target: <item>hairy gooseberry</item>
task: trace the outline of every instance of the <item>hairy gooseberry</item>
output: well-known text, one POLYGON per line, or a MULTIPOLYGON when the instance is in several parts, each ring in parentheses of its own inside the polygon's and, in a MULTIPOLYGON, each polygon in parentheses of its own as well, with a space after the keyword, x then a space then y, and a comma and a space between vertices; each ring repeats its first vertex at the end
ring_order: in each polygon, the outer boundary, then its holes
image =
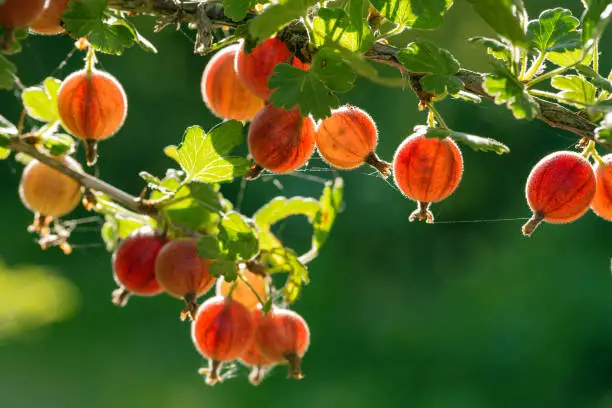
POLYGON ((143 296, 152 296, 164 292, 155 276, 155 263, 158 255, 163 246, 167 243, 167 239, 161 234, 148 227, 141 227, 133 232, 119 245, 112 258, 114 277, 119 288, 113 292, 113 303, 119 306, 124 306, 131 294, 143 296))
POLYGON ((71 74, 63 81, 58 92, 58 112, 64 127, 72 134, 85 142, 87 153, 87 161, 90 166, 94 164, 97 158, 97 142, 113 135, 122 127, 127 114, 127 99, 123 88, 119 82, 110 74, 93 69, 84 69, 71 74))
MULTIPOLYGON (((25 168, 22 175, 19 191, 21 199, 25 206, 32 211, 39 214, 42 218, 49 217, 58 217, 66 214, 72 211, 79 204, 81 197, 81 186, 78 182, 64 174, 36 160, 32 160, 25 168)), ((75 171, 81 171, 81 167, 75 160, 68 156, 63 156, 55 159, 75 171)))
POLYGON ((205 103, 212 112, 219 117, 225 119, 233 119, 241 121, 247 121, 252 119, 264 105, 264 101, 246 89, 242 83, 238 78, 234 68, 234 64, 235 56, 239 48, 238 44, 227 47, 218 52, 208 63, 205 69, 202 77, 201 86, 202 95, 205 103))
POLYGON ((187 238, 172 240, 160 250, 155 263, 155 276, 161 287, 169 294, 174 297, 184 299, 187 305, 180 316, 182 320, 188 317, 192 320, 197 309, 197 298, 206 293, 214 284, 215 279, 209 272, 211 260, 202 258, 198 255, 196 247, 197 239, 187 238))
POLYGON ((231 297, 251 310, 257 309, 259 302, 258 297, 265 301, 267 297, 267 284, 264 276, 256 274, 246 269, 240 273, 244 279, 238 278, 233 282, 228 282, 221 278, 217 280, 216 294, 222 296, 228 296, 231 292, 231 297), (245 279, 249 284, 245 283, 245 279))
POLYGON ((292 53, 284 42, 277 38, 270 38, 265 40, 259 45, 253 48, 250 53, 246 52, 244 42, 236 55, 235 63, 235 67, 238 77, 246 88, 252 93, 265 100, 269 99, 272 90, 268 87, 268 81, 270 76, 273 72, 276 65, 280 63, 288 63, 299 69, 305 70, 309 70, 309 64, 302 62, 292 53))
POLYGON ((54 35, 63 33, 64 29, 61 25, 61 20, 63 12, 67 9, 70 0, 49 0, 49 5, 38 17, 35 21, 30 24, 30 30, 39 34, 54 35))
POLYGON ((43 11, 47 5, 47 0, 4 0, 4 2, 0 4, 0 26, 1 26, 7 29, 13 29, 27 26, 37 19, 37 18, 43 11))
POLYGON ((526 185, 526 196, 528 204, 533 212, 532 216, 522 228, 524 236, 530 236, 542 221, 553 223, 567 223, 578 219, 588 210, 596 191, 596 179, 595 174, 588 160, 576 152, 561 151, 549 154, 538 162, 530 172, 526 185))
POLYGON ((425 138, 424 134, 416 133, 405 139, 398 148, 394 156, 393 167, 395 183, 404 195, 418 203, 418 209, 410 215, 409 220, 425 220, 429 223, 433 223, 434 219, 433 215, 429 210, 431 203, 439 202, 451 195, 458 185, 461 179, 463 170, 463 159, 460 150, 452 139, 425 138))
POLYGON ((219 373, 222 362, 234 360, 240 356, 252 341, 255 330, 255 325, 251 312, 242 304, 228 297, 216 296, 204 302, 200 307, 192 324, 192 340, 197 350, 206 358, 210 360, 208 370, 201 370, 207 374, 207 383, 212 385, 221 380, 219 373))
POLYGON ((591 203, 591 207, 596 214, 609 221, 612 221, 612 153, 602 157, 602 162, 596 164, 595 168, 596 178, 596 193, 591 203))
POLYGON ((391 174, 389 163, 382 161, 374 151, 377 143, 377 129, 374 121, 366 112, 356 107, 346 105, 333 111, 331 115, 320 123, 316 132, 316 146, 323 159, 333 166, 342 169, 351 169, 356 168, 366 163, 377 169, 385 178, 391 174))
POLYGON ((255 339, 256 345, 261 353, 272 362, 277 363, 288 362, 290 366, 289 375, 297 379, 302 379, 301 366, 302 358, 307 350, 310 342, 310 334, 308 326, 304 319, 295 312, 287 309, 273 308, 268 314, 260 318, 255 333, 255 339))
POLYGON ((314 121, 308 116, 303 118, 298 109, 286 110, 267 104, 255 117, 251 123, 248 134, 248 143, 249 149, 256 163, 263 168, 275 173, 287 173, 295 170, 304 165, 313 154, 315 146, 315 128, 314 121))
MULTIPOLYGON (((252 369, 248 380, 254 385, 260 384, 265 376, 267 370, 274 365, 273 361, 263 355, 259 350, 255 341, 255 336, 253 339, 239 358, 242 363, 252 369)), ((260 319, 263 315, 262 309, 256 309, 252 311, 252 315, 255 327, 257 327, 260 319)))

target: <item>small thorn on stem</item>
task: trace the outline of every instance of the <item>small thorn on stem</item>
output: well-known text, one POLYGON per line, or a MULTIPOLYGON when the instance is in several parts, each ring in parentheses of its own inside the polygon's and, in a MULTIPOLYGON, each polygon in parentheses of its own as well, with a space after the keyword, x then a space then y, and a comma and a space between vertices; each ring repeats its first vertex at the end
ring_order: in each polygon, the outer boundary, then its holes
POLYGON ((301 367, 302 359, 294 352, 289 352, 284 355, 285 359, 289 362, 289 369, 287 378, 302 379, 304 377, 301 371, 301 367))
POLYGON ((385 161, 380 159, 378 155, 373 151, 368 154, 364 162, 375 168, 379 171, 384 178, 388 178, 391 174, 391 170, 392 166, 391 164, 385 161))
POLYGON ((417 219, 421 221, 425 220, 429 224, 434 224, 434 218, 433 214, 429 209, 431 203, 423 202, 418 202, 418 207, 409 217, 409 221, 412 222, 417 219))
POLYGON ((198 305, 195 294, 187 294, 184 298, 186 305, 180 315, 181 322, 187 320, 187 317, 191 321, 195 321, 195 316, 199 305, 198 305))
POLYGON ((122 307, 126 305, 128 300, 130 296, 130 292, 127 289, 123 288, 118 288, 112 292, 112 303, 117 306, 122 307))
POLYGON ((532 216, 522 227, 522 232, 524 236, 529 237, 530 237, 535 230, 540 224, 544 219, 544 215, 542 214, 543 213, 535 212, 532 216))
POLYGON ((91 167, 95 165, 97 161, 98 157, 98 148, 97 150, 98 143, 96 140, 90 139, 86 139, 84 142, 86 153, 86 158, 87 166, 91 167))
POLYGON ((264 170, 265 169, 256 163, 253 163, 252 165, 245 175, 245 179, 249 180, 253 180, 257 178, 261 175, 264 170))

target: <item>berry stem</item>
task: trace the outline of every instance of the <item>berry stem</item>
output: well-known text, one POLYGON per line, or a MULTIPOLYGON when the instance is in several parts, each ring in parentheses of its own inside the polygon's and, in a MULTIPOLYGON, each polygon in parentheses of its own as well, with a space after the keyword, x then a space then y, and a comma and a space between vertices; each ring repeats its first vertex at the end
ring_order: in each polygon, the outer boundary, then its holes
POLYGON ((385 161, 380 159, 378 155, 373 151, 368 154, 368 155, 365 159, 365 163, 366 163, 375 168, 379 171, 384 178, 388 178, 391 174, 391 168, 392 168, 391 164, 385 161))
POLYGON ((522 232, 524 236, 529 237, 530 237, 535 230, 540 224, 544 219, 544 215, 538 212, 535 212, 529 220, 522 227, 522 232))
POLYGON ((264 169, 263 167, 256 163, 253 163, 253 164, 245 175, 245 179, 249 180, 253 180, 257 178, 263 173, 264 169))
MULTIPOLYGON (((240 274, 239 272, 238 277, 249 289, 255 296, 260 304, 263 306, 266 303, 252 285, 244 276, 241 272, 240 274)), ((233 286, 230 292, 234 290, 233 286)))
POLYGON ((605 164, 603 160, 596 150, 596 145, 594 141, 593 140, 589 140, 581 155, 587 159, 592 156, 597 162, 601 167, 605 164))
MULTIPOLYGON (((427 105, 430 112, 434 115, 438 122, 440 127, 444 129, 448 129, 448 127, 443 119, 441 115, 435 107, 433 103, 430 103, 427 105)), ((436 127, 431 125, 430 125, 432 127, 436 127)))
POLYGON ((87 73, 91 73, 95 67, 95 63, 97 62, 97 58, 96 57, 95 52, 92 46, 88 44, 88 49, 85 60, 86 62, 85 68, 87 73))

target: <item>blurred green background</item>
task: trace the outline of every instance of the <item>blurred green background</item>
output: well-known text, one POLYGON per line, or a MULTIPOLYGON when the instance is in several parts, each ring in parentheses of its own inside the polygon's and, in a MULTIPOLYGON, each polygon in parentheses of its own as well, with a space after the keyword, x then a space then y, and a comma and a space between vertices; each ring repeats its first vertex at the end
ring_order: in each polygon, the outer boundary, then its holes
MULTIPOLYGON (((521 220, 501 220, 531 215, 524 200, 524 183, 531 167, 546 153, 571 147, 577 138, 537 121, 514 121, 508 110, 488 102, 478 105, 449 100, 439 107, 451 128, 498 139, 512 147, 509 156, 463 150, 466 165, 463 181, 453 196, 432 208, 438 223, 433 226, 406 221, 415 205, 366 168, 341 173, 346 182, 346 205, 321 256, 310 264, 312 282, 294 308, 309 321, 313 341, 304 362, 305 380, 286 381, 284 368, 278 369, 258 388, 250 386, 242 367, 237 377, 211 389, 196 372, 205 363, 192 346, 188 326, 176 319, 181 303, 165 296, 150 299, 134 298, 124 310, 110 304, 113 283, 109 254, 104 251, 96 224, 74 234, 75 253, 65 257, 56 248, 41 252, 26 229, 31 217, 16 195, 21 166, 11 160, 0 162, 3 229, 0 240, 0 305, 7 311, 9 301, 16 312, 0 318, 0 408, 268 407, 272 408, 404 406, 421 408, 548 407, 612 408, 612 279, 610 275, 610 224, 589 213, 578 222, 564 226, 544 225, 528 240, 520 234, 521 220), (33 264, 55 272, 43 284, 33 264)), ((144 185, 137 175, 141 169, 160 176, 173 163, 162 154, 163 146, 178 142, 186 126, 196 124, 209 128, 218 122, 206 109, 200 97, 200 77, 207 59, 192 55, 193 31, 177 32, 171 28, 152 34, 153 19, 142 17, 135 21, 160 52, 154 56, 134 47, 120 57, 100 55, 100 67, 111 72, 124 84, 130 104, 127 122, 119 134, 103 144, 97 173, 104 179, 134 194, 144 185)), ((409 90, 383 88, 361 79, 356 89, 341 98, 370 112, 380 130, 379 154, 390 161, 396 147, 426 115, 416 110, 416 99, 409 90)), ((34 85, 50 74, 62 78, 83 65, 79 52, 58 70, 73 44, 69 38, 33 37, 24 42, 24 53, 14 57, 23 84, 34 85)), ((487 70, 485 52, 464 42, 467 37, 492 33, 462 0, 449 13, 446 27, 434 33, 407 32, 409 38, 430 37, 452 51, 466 69, 487 70)), ((287 176, 248 183, 242 208, 249 215, 275 195, 319 195, 321 184, 295 177, 287 176)), ((280 236, 303 251, 308 246, 310 232, 305 221, 297 218, 283 226, 280 236)), ((580 0, 528 0, 527 6, 532 17, 547 7, 564 6, 580 15, 580 0)), ((0 93, 1 114, 16 122, 21 109, 14 93, 0 93)), ((313 158, 306 174, 327 178, 333 177, 318 157, 313 158)), ((602 43, 602 69, 606 74, 612 66, 609 31, 602 43)), ((234 202, 239 185, 224 185, 223 192, 234 202)), ((385 75, 398 75, 383 68, 385 75)))

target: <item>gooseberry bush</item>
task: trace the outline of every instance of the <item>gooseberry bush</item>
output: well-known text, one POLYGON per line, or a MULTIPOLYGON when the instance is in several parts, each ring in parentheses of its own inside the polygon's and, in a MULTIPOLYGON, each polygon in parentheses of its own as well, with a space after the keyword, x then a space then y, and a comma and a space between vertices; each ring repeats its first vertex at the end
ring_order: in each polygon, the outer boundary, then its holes
POLYGON ((380 178, 393 178, 398 190, 417 204, 409 219, 435 223, 430 207, 453 193, 470 167, 464 160, 460 149, 509 154, 508 146, 492 138, 464 133, 449 127, 435 106, 443 98, 478 103, 488 99, 509 109, 517 120, 540 119, 550 125, 576 135, 576 151, 552 152, 535 165, 526 181, 526 200, 533 214, 521 230, 529 237, 541 223, 564 223, 577 220, 591 208, 599 217, 612 222, 612 154, 599 155, 612 148, 612 75, 600 72, 600 37, 612 17, 611 0, 582 0, 584 11, 577 17, 568 9, 555 8, 530 16, 521 0, 469 0, 476 18, 483 18, 496 33, 494 37, 474 37, 469 41, 490 56, 491 70, 483 74, 463 69, 451 52, 423 39, 405 44, 397 35, 405 30, 432 30, 442 25, 454 1, 380 0, 339 0, 324 2, 305 0, 253 1, 107 0, 0 0, 0 89, 10 91, 17 87, 24 110, 20 118, 0 118, 0 159, 12 158, 25 165, 18 191, 25 207, 35 215, 29 231, 37 236, 41 249, 56 246, 69 255, 71 231, 64 218, 80 204, 105 218, 101 234, 112 257, 112 274, 119 288, 111 296, 114 305, 125 306, 131 296, 152 296, 164 293, 183 301, 176 314, 191 324, 193 345, 210 364, 200 370, 210 386, 224 379, 223 365, 236 360, 252 368, 250 382, 258 385, 273 366, 286 364, 291 378, 302 378, 301 363, 311 340, 307 322, 292 309, 309 282, 308 263, 318 256, 342 207, 342 178, 327 181, 319 197, 274 197, 253 215, 242 214, 223 195, 221 185, 238 180, 250 182, 263 174, 286 174, 303 168, 316 151, 330 167, 348 171, 364 165, 373 166, 380 178), (135 196, 92 176, 91 165, 107 166, 106 153, 97 159, 107 137, 124 137, 120 130, 132 107, 118 79, 95 66, 101 54, 119 55, 136 44, 145 52, 157 52, 153 44, 138 32, 130 17, 148 15, 158 31, 167 26, 185 24, 196 33, 195 54, 211 54, 199 85, 204 103, 221 122, 208 131, 189 123, 179 143, 165 147, 163 153, 176 163, 164 174, 140 173, 144 190, 135 196), (374 118, 358 107, 340 104, 338 95, 351 91, 359 75, 379 85, 409 88, 419 97, 417 109, 427 111, 426 121, 399 145, 391 163, 375 153, 380 136, 374 118), (38 35, 70 35, 84 60, 83 68, 61 79, 50 77, 23 89, 10 55, 20 52, 23 42, 36 40, 38 35), (271 226, 293 215, 306 217, 313 229, 311 249, 300 255, 276 236, 271 226), (377 63, 397 67, 397 76, 382 75, 377 69, 377 63), (244 142, 248 145, 248 156, 231 153, 244 142), (73 156, 83 147, 87 163, 80 164, 73 156))

